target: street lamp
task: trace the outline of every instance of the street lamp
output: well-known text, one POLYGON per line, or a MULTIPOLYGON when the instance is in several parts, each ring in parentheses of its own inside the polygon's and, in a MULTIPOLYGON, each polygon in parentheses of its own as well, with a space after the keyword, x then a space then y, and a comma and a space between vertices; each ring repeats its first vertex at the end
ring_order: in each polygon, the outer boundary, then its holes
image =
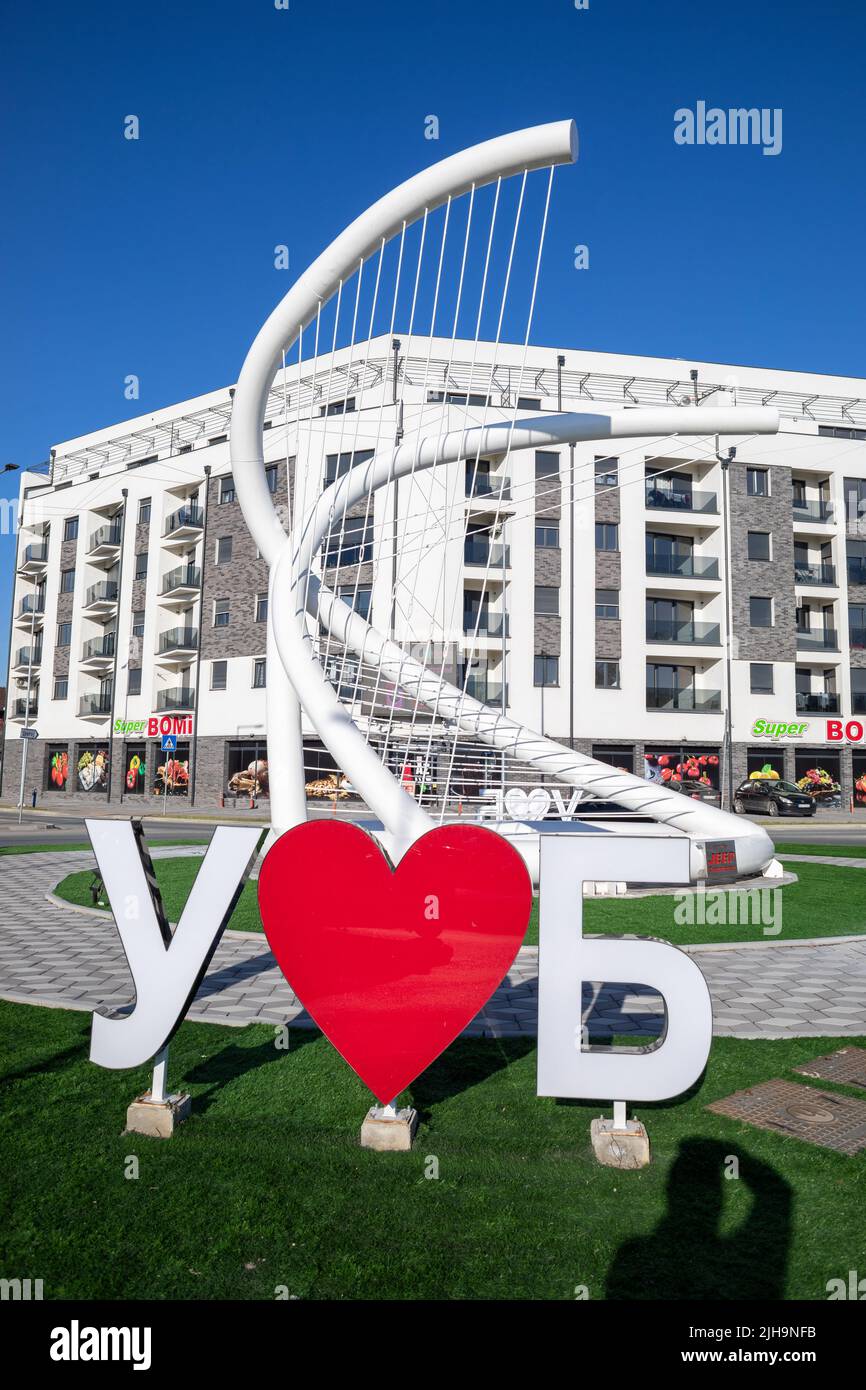
POLYGON ((723 755, 725 772, 722 789, 722 805, 725 810, 730 811, 733 805, 732 725, 731 697, 732 687, 732 655, 733 635, 731 627, 731 562, 729 540, 729 488, 728 475, 730 463, 736 458, 736 448, 730 448, 725 456, 720 455, 717 435, 716 440, 716 456, 722 470, 722 514, 724 561, 725 623, 725 718, 723 755))

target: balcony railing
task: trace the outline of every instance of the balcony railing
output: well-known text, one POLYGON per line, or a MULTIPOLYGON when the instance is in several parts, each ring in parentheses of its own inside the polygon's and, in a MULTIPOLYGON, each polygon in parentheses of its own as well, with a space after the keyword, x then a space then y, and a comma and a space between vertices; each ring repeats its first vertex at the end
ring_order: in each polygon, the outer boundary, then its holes
POLYGON ((160 691, 157 695, 157 711, 176 710, 190 710, 194 708, 195 693, 193 688, 179 687, 160 691))
POLYGON ((167 652, 176 650, 185 651, 196 650, 198 645, 198 628, 175 628, 160 634, 158 648, 159 655, 167 652))
POLYGON ((178 530, 203 529, 203 509, 196 505, 185 505, 178 509, 168 517, 165 526, 164 536, 168 537, 178 530))
POLYGON ((44 597, 33 595, 26 595, 20 602, 18 610, 18 617, 34 616, 43 614, 45 610, 45 604, 44 597))
POLYGON ((479 614, 475 613, 464 614, 463 623, 464 634, 473 635, 477 632, 478 636, 497 637, 507 636, 509 631, 508 615, 483 611, 479 614))
POLYGON ((866 627, 855 626, 851 626, 849 630, 849 641, 852 648, 862 649, 866 648, 866 627))
POLYGON ((834 586, 836 582, 836 574, 835 567, 832 563, 810 564, 795 564, 795 584, 806 585, 815 585, 834 586))
POLYGON ((467 498, 474 498, 493 499, 507 501, 511 501, 511 481, 510 477, 482 474, 473 474, 472 469, 467 469, 465 485, 465 494, 467 498))
POLYGON ((91 639, 84 643, 82 650, 82 660, 86 661, 96 658, 114 658, 116 642, 116 634, 112 632, 99 637, 91 639))
POLYGON ((171 593, 179 589, 192 588, 199 588, 201 584, 201 571, 199 567, 192 565, 185 565, 168 572, 164 577, 161 591, 163 595, 171 593))
POLYGON ((717 493, 691 490, 685 491, 669 490, 647 483, 646 488, 646 508, 651 509, 660 509, 688 513, 713 514, 718 512, 717 493))
POLYGON ((510 566, 510 546, 468 539, 464 543, 464 563, 468 566, 487 566, 491 569, 498 569, 510 566))
POLYGON ((721 710, 721 692, 717 690, 699 689, 688 687, 682 689, 647 687, 646 694, 646 709, 667 711, 716 712, 721 710))
POLYGON ((22 667, 40 664, 42 657, 42 646, 37 644, 32 647, 29 646, 20 648, 16 653, 13 664, 17 667, 22 667))
MULTIPOLYGON (((464 682, 457 680, 458 687, 465 692, 468 697, 501 708, 503 701, 503 688, 501 683, 491 681, 483 676, 470 675, 464 682)), ((507 702, 507 687, 506 689, 506 704, 507 702)))
POLYGON ((117 581, 111 580, 97 582, 88 588, 85 598, 85 607, 103 603, 112 603, 117 601, 118 591, 117 581))
POLYGON ((824 522, 829 523, 833 521, 834 511, 832 502, 818 500, 810 501, 794 499, 793 504, 794 520, 806 519, 812 521, 824 522))
POLYGON ((104 547, 115 547, 120 546, 122 539, 122 524, 118 522, 112 522, 102 526, 91 534, 89 542, 89 553, 104 547))
POLYGON ((648 552, 646 558, 646 573, 656 575, 664 575, 682 578, 719 579, 718 558, 689 555, 676 555, 656 554, 648 552))
POLYGON ((664 642, 714 646, 720 644, 720 625, 690 621, 680 622, 673 620, 647 619, 646 628, 646 641, 651 642, 664 642))
POLYGON ((848 575, 848 580, 849 584, 854 585, 866 586, 866 558, 853 557, 849 557, 847 561, 848 575))
POLYGON ((839 649, 838 635, 836 631, 830 628, 822 630, 806 631, 798 630, 796 636, 796 645, 801 650, 832 651, 839 649))
POLYGON ((15 700, 13 707, 13 718, 22 719, 26 718, 33 719, 38 713, 38 701, 32 698, 29 704, 29 708, 25 698, 19 698, 15 700))
POLYGON ((839 713, 839 694, 828 692, 809 693, 797 691, 796 696, 796 709, 798 713, 839 713))
POLYGON ((20 563, 22 567, 29 564, 43 564, 47 562, 48 556, 48 546, 44 543, 32 543, 25 548, 22 558, 20 563))
POLYGON ((102 692, 94 694, 82 696, 79 703, 79 717, 110 716, 112 707, 112 697, 110 692, 102 692))

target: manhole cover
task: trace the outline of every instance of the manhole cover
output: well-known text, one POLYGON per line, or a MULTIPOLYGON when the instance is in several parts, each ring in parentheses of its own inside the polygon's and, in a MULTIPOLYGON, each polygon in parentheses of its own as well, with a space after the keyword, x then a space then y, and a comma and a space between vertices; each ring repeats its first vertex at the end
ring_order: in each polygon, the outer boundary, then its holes
POLYGON ((773 1080, 739 1092, 706 1107, 711 1112, 806 1141, 842 1153, 853 1155, 866 1147, 866 1102, 845 1096, 810 1088, 780 1079, 773 1080))
POLYGON ((824 1055, 793 1069, 797 1072, 808 1076, 866 1089, 866 1049, 854 1047, 845 1047, 831 1054, 824 1055))

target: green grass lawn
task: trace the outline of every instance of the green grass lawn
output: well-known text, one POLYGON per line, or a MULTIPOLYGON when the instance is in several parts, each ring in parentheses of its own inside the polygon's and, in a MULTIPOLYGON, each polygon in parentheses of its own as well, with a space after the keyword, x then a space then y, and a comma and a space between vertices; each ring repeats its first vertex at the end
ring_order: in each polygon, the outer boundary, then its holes
POLYGON ((844 845, 806 844, 779 842, 775 847, 778 853, 811 856, 843 857, 852 858, 866 858, 866 845, 844 845))
POLYGON ((89 1015, 1 1003, 2 1055, 0 1275, 42 1277, 46 1298, 273 1299, 279 1285, 300 1299, 570 1299, 585 1285, 591 1298, 825 1299, 827 1281, 862 1266, 862 1204, 866 1157, 849 1158, 707 1113, 706 1104, 840 1045, 838 1040, 750 1041, 717 1038, 701 1085, 675 1103, 635 1107, 650 1132, 654 1162, 636 1173, 601 1168, 591 1154, 588 1125, 600 1106, 535 1098, 535 1041, 457 1041, 410 1089, 422 1123, 411 1154, 378 1154, 359 1149, 358 1132, 370 1095, 326 1040, 312 1030, 291 1030, 289 1050, 277 1050, 271 1027, 226 1028, 184 1023, 171 1045, 171 1080, 193 1094, 193 1114, 171 1142, 122 1134, 126 1105, 148 1082, 147 1072, 109 1072, 88 1063, 89 1015), (725 1178, 732 1157, 739 1161, 739 1180, 725 1178))
MULTIPOLYGON (((65 843, 52 845, 49 841, 37 844, 25 844, 0 847, 0 855, 19 855, 50 852, 78 852, 93 850, 89 842, 74 843, 70 844, 65 843)), ((209 837, 201 836, 194 839, 162 840, 156 841, 153 847, 173 847, 197 845, 204 845, 209 837)))
MULTIPOLYGON (((590 933, 651 935, 683 946, 721 941, 768 940, 856 934, 866 930, 866 871, 808 864, 796 866, 799 882, 782 889, 776 901, 768 891, 766 902, 773 913, 780 907, 781 932, 765 937, 761 918, 753 917, 740 925, 728 908, 740 903, 743 895, 725 894, 726 925, 677 922, 678 899, 668 895, 585 903, 584 930, 590 933)), ((177 922, 202 859, 196 857, 153 861, 170 922, 177 922)), ((229 925, 235 930, 261 931, 255 883, 247 882, 229 925)), ((56 888, 58 895, 73 903, 91 906, 90 889, 92 870, 70 874, 56 888)), ((538 905, 535 899, 525 943, 538 943, 538 905)), ((753 899, 756 911, 760 903, 753 899)))

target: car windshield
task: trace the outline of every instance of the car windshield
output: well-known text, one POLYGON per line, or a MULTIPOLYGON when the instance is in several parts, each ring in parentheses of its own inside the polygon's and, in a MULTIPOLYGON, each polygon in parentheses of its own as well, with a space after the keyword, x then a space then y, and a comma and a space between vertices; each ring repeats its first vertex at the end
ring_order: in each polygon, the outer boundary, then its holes
POLYGON ((803 789, 792 783, 781 780, 772 784, 779 789, 789 793, 802 793, 803 789))

